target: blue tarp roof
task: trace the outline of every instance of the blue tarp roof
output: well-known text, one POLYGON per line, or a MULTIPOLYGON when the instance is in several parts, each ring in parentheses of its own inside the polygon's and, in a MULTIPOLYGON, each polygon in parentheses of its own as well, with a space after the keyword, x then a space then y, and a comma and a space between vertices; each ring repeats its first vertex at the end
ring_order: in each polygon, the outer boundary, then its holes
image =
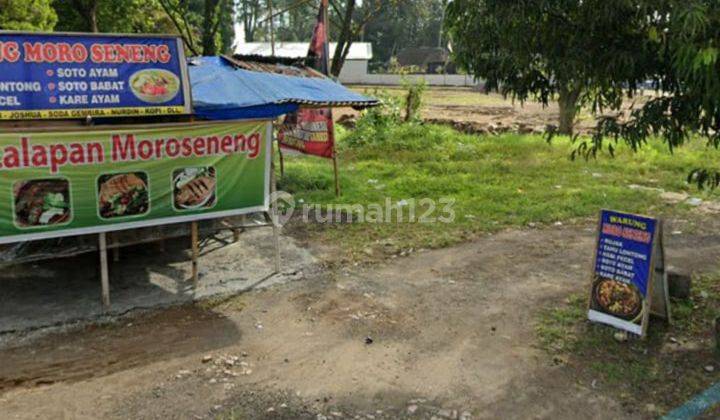
POLYGON ((327 78, 313 78, 288 76, 271 73, 256 72, 236 68, 221 57, 192 58, 189 68, 194 114, 201 118, 214 120, 235 119, 270 118, 298 110, 299 105, 314 106, 372 106, 377 104, 377 100, 358 94, 327 78))

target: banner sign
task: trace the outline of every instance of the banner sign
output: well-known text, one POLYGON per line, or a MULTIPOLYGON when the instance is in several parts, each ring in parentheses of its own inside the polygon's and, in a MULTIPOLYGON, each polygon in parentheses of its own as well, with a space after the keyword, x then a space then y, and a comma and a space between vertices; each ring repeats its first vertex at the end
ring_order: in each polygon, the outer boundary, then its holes
POLYGON ((179 37, 157 36, 56 34, 0 32, 0 120, 103 117, 188 114, 192 111, 187 69, 182 42, 179 37))
POLYGON ((278 140, 280 147, 297 151, 306 154, 329 158, 333 158, 334 142, 334 127, 332 117, 332 112, 330 108, 324 109, 301 109, 296 112, 287 115, 278 136, 278 140))
POLYGON ((658 220, 642 216, 603 210, 601 214, 594 261, 590 305, 588 316, 590 320, 608 324, 638 335, 645 334, 649 313, 652 305, 651 300, 656 260, 663 260, 656 257, 658 237, 661 228, 658 220))
POLYGON ((0 133, 0 243, 67 236, 229 216, 267 210, 269 189, 270 123, 263 121, 246 122, 196 123, 156 125, 151 128, 128 126, 87 131, 60 131, 0 133))
MULTIPOLYGON (((281 148, 288 149, 311 155, 328 158, 333 158, 334 148, 334 128, 332 112, 331 108, 307 108, 287 115, 278 134, 278 143, 281 148)), ((320 6, 316 23, 309 48, 307 59, 309 66, 326 75, 329 75, 328 62, 329 55, 326 22, 328 3, 324 0, 320 6)))

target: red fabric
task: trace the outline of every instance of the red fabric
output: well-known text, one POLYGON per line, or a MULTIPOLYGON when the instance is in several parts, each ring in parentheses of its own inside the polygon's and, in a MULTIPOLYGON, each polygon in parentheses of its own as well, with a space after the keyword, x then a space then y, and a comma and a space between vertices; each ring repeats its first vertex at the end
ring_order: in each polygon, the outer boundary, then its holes
POLYGON ((329 158, 333 158, 334 142, 334 129, 331 109, 301 109, 296 113, 288 114, 278 136, 280 147, 287 149, 292 149, 307 154, 329 158))
MULTIPOLYGON (((295 150, 306 154, 329 158, 333 158, 334 146, 334 128, 331 108, 321 108, 319 109, 301 109, 296 113, 288 114, 285 119, 278 135, 278 141, 281 148, 295 150)), ((320 8, 317 21, 310 44, 308 54, 308 64, 324 74, 328 74, 327 58, 328 54, 327 35, 325 21, 327 3, 323 1, 320 8)))
MULTIPOLYGON (((325 63, 324 56, 325 52, 324 50, 324 46, 326 38, 325 24, 320 20, 316 25, 312 39, 309 47, 309 51, 308 56, 316 58, 316 60, 321 60, 325 63)), ((319 70, 326 74, 328 69, 322 69, 323 65, 322 64, 314 66, 314 67, 319 70)))

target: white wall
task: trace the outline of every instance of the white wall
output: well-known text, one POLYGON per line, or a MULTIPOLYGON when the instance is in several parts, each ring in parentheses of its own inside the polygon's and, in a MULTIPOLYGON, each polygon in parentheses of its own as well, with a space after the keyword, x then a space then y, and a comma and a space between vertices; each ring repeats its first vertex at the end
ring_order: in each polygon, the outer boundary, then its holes
MULTIPOLYGON (((349 62, 346 63, 339 77, 339 81, 344 84, 373 85, 379 85, 396 86, 402 84, 403 77, 410 80, 415 81, 419 79, 424 79, 427 84, 431 86, 444 86, 471 87, 481 85, 471 76, 467 75, 447 74, 449 75, 439 74, 413 75, 404 76, 393 74, 367 74, 367 62, 362 66, 353 64, 350 69, 346 72, 349 62)), ((356 62, 361 60, 352 60, 356 62)))
POLYGON ((361 80, 362 78, 367 76, 368 70, 368 60, 346 60, 339 76, 340 83, 346 83, 346 80, 361 80))

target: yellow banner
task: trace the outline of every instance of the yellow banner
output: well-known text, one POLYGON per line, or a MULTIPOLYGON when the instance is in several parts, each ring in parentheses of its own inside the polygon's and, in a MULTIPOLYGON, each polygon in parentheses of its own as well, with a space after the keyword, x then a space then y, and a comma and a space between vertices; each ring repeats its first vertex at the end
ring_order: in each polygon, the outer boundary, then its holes
POLYGON ((51 119, 84 118, 88 116, 95 117, 145 116, 170 115, 181 115, 186 113, 183 106, 156 107, 132 107, 114 108, 92 109, 69 109, 47 110, 19 111, 0 111, 0 120, 51 119))

